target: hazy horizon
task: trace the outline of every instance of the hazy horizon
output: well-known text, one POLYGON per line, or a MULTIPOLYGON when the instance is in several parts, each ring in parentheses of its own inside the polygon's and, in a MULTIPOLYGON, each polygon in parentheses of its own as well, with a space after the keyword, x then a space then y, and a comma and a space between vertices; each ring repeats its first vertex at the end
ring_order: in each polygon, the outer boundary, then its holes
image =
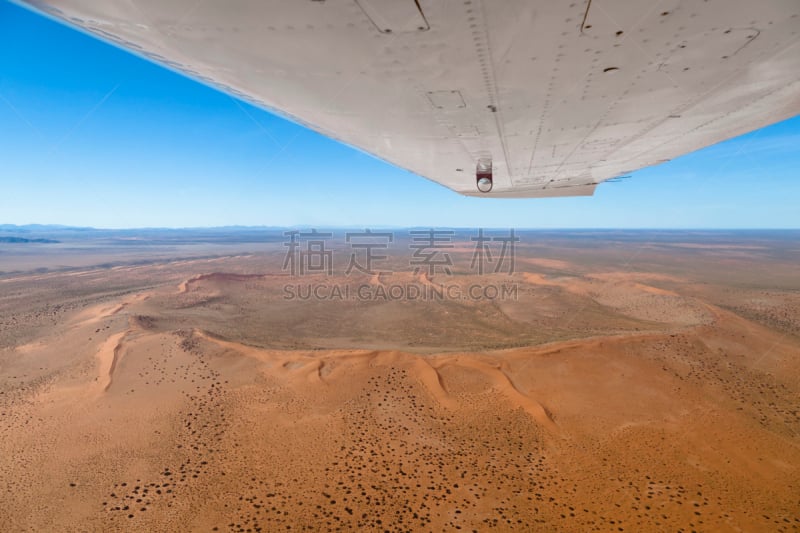
POLYGON ((242 225, 238 224, 211 226, 132 226, 118 227, 78 226, 53 223, 38 223, 34 222, 24 224, 0 223, 0 232, 7 231, 14 231, 10 228, 21 230, 46 229, 55 230, 130 231, 146 230, 151 231, 163 230, 168 231, 217 230, 228 229, 251 230, 278 230, 302 228, 331 229, 394 229, 398 230, 420 228, 430 228, 460 230, 486 229, 495 230, 511 229, 522 231, 652 231, 685 232, 699 231, 722 232, 752 231, 757 232, 787 232, 800 231, 800 226, 794 227, 610 227, 594 227, 566 226, 562 227, 482 226, 428 225, 424 224, 404 225, 390 225, 377 223, 361 225, 292 224, 288 225, 242 225))

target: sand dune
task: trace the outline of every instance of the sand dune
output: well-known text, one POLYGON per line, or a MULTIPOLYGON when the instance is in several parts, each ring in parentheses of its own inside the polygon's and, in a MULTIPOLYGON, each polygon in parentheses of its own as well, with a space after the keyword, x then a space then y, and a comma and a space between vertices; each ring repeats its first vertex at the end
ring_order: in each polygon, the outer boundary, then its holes
POLYGON ((123 342, 126 332, 122 332, 111 336, 103 342, 97 355, 99 370, 99 383, 102 391, 106 391, 111 386, 113 379, 113 375, 123 350, 123 342))

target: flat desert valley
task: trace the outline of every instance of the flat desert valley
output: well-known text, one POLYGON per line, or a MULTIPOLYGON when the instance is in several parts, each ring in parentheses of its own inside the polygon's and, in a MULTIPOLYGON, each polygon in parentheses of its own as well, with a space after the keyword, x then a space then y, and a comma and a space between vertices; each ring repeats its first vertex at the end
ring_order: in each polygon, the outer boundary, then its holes
POLYGON ((518 232, 513 258, 489 240, 493 256, 476 256, 475 232, 458 230, 439 248, 421 251, 407 230, 396 230, 388 248, 356 247, 337 229, 311 262, 321 249, 301 244, 297 258, 282 231, 105 233, 59 230, 53 239, 0 243, 0 530, 10 531, 798 531, 800 521, 800 232, 518 232), (370 268, 346 268, 367 252, 381 260, 370 268))

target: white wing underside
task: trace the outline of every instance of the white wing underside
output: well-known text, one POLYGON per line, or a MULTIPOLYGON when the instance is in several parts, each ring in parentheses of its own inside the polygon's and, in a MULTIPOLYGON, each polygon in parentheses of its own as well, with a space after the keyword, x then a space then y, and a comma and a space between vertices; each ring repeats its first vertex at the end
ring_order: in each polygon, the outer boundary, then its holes
POLYGON ((21 3, 185 74, 441 184, 462 194, 481 195, 474 186, 477 159, 492 158, 494 187, 489 197, 535 197, 591 195, 598 183, 791 117, 800 112, 800 2, 794 0, 621 1, 439 0, 30 0, 21 3))

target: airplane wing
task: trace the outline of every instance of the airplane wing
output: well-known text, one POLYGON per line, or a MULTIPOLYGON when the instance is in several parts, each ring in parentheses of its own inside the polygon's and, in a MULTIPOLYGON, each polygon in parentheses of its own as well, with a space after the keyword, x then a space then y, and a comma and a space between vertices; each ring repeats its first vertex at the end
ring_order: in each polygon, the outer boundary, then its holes
POLYGON ((664 0, 658 1, 588 0, 567 1, 497 0, 17 0, 27 6, 147 58, 466 195, 483 195, 476 186, 479 161, 489 162, 489 197, 534 197, 592 195, 597 184, 790 117, 800 112, 800 4, 797 0, 664 0))

